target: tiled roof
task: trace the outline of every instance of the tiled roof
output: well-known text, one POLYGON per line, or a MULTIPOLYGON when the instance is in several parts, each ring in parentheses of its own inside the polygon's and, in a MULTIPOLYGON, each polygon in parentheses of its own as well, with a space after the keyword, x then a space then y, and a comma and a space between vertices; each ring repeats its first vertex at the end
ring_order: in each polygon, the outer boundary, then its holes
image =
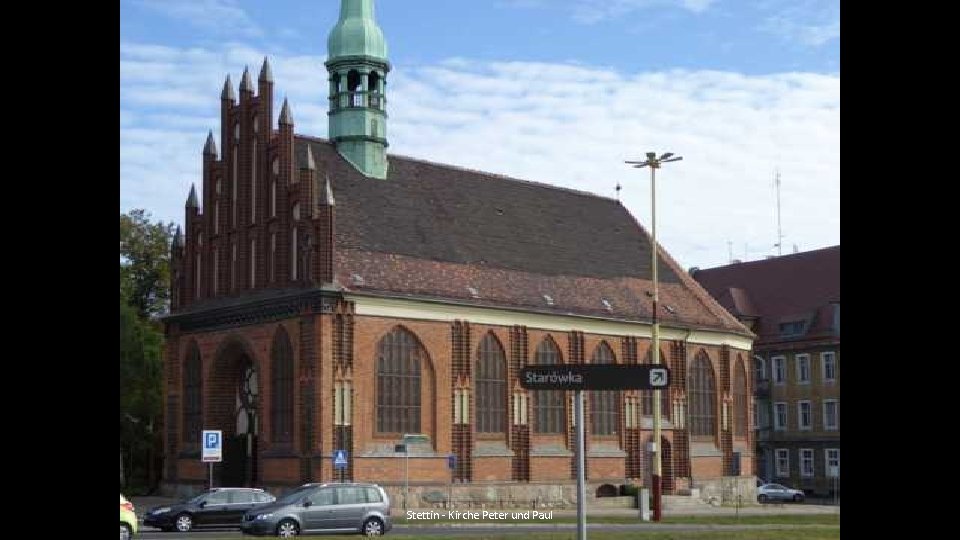
MULTIPOLYGON (((335 281, 349 289, 427 298, 446 299, 484 305, 645 321, 650 315, 650 237, 618 201, 593 194, 399 156, 390 155, 389 175, 384 181, 365 177, 344 160, 327 140, 297 136, 297 166, 305 166, 308 143, 317 164, 321 184, 329 176, 336 205, 335 281)), ((682 325, 748 332, 660 249, 661 320, 682 325)))
POLYGON ((756 331, 761 340, 784 338, 780 327, 782 323, 802 322, 805 326, 802 339, 830 334, 833 330, 833 303, 840 301, 840 245, 832 247, 756 261, 737 263, 715 268, 695 271, 693 277, 730 312, 740 317, 760 317, 756 331))

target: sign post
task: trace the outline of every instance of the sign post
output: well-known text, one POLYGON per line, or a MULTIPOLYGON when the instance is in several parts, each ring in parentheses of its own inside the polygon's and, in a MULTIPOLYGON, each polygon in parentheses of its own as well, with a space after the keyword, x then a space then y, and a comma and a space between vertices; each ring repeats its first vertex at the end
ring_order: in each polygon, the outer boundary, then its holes
POLYGON ((447 458, 448 467, 450 470, 450 484, 449 495, 447 505, 447 509, 452 508, 452 487, 453 487, 455 471, 457 463, 457 458, 455 454, 450 454, 447 458))
POLYGON ((662 365, 582 364, 566 365, 526 366, 520 370, 520 386, 529 390, 558 390, 575 392, 575 409, 577 468, 577 540, 586 540, 585 494, 584 463, 585 459, 584 444, 583 390, 628 390, 633 389, 660 390, 669 386, 670 380, 670 369, 662 365))
POLYGON ((213 489, 213 463, 222 461, 222 445, 223 439, 221 430, 202 430, 202 437, 203 444, 202 453, 202 462, 209 463, 209 488, 213 489))
POLYGON ((345 470, 348 465, 348 455, 347 450, 339 449, 335 451, 333 458, 334 462, 334 467, 339 470, 340 483, 344 483, 344 476, 345 470))

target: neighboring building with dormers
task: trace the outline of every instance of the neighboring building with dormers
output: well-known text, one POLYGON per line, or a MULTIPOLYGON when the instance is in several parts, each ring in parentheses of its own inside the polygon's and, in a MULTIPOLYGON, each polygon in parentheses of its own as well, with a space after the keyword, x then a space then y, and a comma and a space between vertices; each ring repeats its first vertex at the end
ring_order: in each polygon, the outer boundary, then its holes
MULTIPOLYGON (((237 98, 229 77, 222 93, 220 148, 211 133, 203 150, 202 211, 196 189, 187 198, 185 231, 177 233, 173 249, 173 306, 168 318, 164 384, 166 479, 167 488, 197 489, 207 481, 207 469, 200 461, 200 429, 222 429, 226 438, 225 461, 215 467, 216 484, 278 487, 340 478, 331 457, 338 448, 349 453, 345 479, 375 481, 396 493, 405 480, 405 455, 394 450, 407 434, 409 483, 421 494, 450 482, 491 487, 502 499, 568 498, 574 478, 572 399, 559 392, 529 392, 518 386, 517 371, 526 364, 649 362, 651 326, 650 236, 618 201, 596 195, 387 153, 386 114, 389 64, 371 0, 342 0, 340 20, 329 37, 329 140, 295 134, 292 107, 285 101, 274 124, 274 80, 265 60, 256 85, 245 70, 237 98), (451 454, 457 457, 455 471, 446 468, 451 454)), ((715 301, 661 249, 662 360, 673 370, 674 385, 663 393, 664 485, 668 494, 737 474, 752 487, 751 333, 715 301)), ((587 400, 587 477, 593 489, 646 480, 650 472, 651 404, 647 391, 590 393, 587 400)))
POLYGON ((783 483, 817 495, 831 494, 839 488, 840 462, 840 245, 829 248, 697 271, 692 274, 728 311, 736 316, 758 336, 754 346, 757 447, 757 475, 771 482, 783 483))

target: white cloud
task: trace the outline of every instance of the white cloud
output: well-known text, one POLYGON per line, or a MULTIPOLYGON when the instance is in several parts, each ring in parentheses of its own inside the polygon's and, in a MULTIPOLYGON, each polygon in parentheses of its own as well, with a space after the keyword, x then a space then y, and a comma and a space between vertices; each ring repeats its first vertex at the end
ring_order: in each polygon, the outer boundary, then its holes
POLYGON ((181 21, 193 26, 219 32, 248 37, 261 36, 263 32, 235 0, 139 0, 136 4, 148 9, 181 21))
POLYGON ((678 7, 694 13, 700 13, 708 9, 715 0, 574 0, 571 8, 574 19, 583 23, 590 24, 609 19, 623 16, 632 12, 651 8, 678 7))
MULTIPOLYGON (((658 234, 662 243, 685 266, 709 266, 727 262, 729 240, 737 258, 743 258, 745 244, 751 259, 775 253, 776 231, 774 167, 781 168, 784 244, 806 250, 839 243, 839 149, 840 81, 837 75, 790 73, 756 76, 714 71, 682 71, 631 73, 580 65, 514 62, 479 63, 454 60, 426 66, 394 65, 389 86, 391 152, 614 196, 615 183, 622 183, 621 200, 642 223, 649 224, 649 174, 622 164, 649 151, 673 151, 685 157, 658 173, 658 234)), ((184 201, 191 182, 199 182, 202 146, 209 128, 219 140, 219 95, 223 73, 231 71, 236 85, 244 62, 258 68, 262 52, 236 45, 217 50, 180 50, 128 44, 121 46, 121 210, 144 206, 160 219, 182 221, 184 201)), ((289 95, 298 133, 326 136, 326 75, 321 56, 270 56, 276 82, 274 123, 284 94, 289 95)))
POLYGON ((840 16, 839 3, 834 0, 791 0, 783 3, 775 2, 766 7, 771 8, 775 11, 765 18, 760 29, 788 41, 795 41, 808 46, 820 46, 829 41, 840 37, 840 16))

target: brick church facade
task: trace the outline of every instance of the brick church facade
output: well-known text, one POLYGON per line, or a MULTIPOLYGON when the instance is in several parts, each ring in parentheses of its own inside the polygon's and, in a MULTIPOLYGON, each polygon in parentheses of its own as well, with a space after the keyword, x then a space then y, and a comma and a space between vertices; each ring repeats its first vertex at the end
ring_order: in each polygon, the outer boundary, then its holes
MULTIPOLYGON (((207 483, 207 466, 200 461, 201 429, 221 429, 225 437, 224 461, 213 468, 216 485, 256 485, 279 489, 306 482, 338 480, 331 455, 339 448, 349 453, 344 478, 398 486, 472 485, 497 486, 501 498, 525 486, 570 487, 575 474, 572 397, 559 392, 529 392, 520 387, 516 374, 526 364, 651 362, 650 236, 619 202, 600 196, 386 153, 386 44, 373 16, 372 0, 342 0, 340 18, 328 41, 330 139, 295 134, 291 106, 285 101, 274 124, 274 80, 266 59, 255 85, 245 70, 237 94, 228 76, 221 97, 220 147, 211 132, 203 149, 202 210, 196 189, 190 188, 184 227, 173 240, 172 314, 167 317, 164 361, 165 485, 169 491, 195 491, 207 483), (448 455, 457 456, 455 470, 448 469, 448 455), (407 453, 397 453, 396 444, 406 441, 407 453)), ((672 369, 674 385, 662 393, 664 490, 673 494, 702 481, 753 474, 751 333, 716 302, 661 249, 661 360, 672 369)), ((648 391, 589 392, 586 400, 587 476, 590 487, 649 482, 652 397, 648 391)))

